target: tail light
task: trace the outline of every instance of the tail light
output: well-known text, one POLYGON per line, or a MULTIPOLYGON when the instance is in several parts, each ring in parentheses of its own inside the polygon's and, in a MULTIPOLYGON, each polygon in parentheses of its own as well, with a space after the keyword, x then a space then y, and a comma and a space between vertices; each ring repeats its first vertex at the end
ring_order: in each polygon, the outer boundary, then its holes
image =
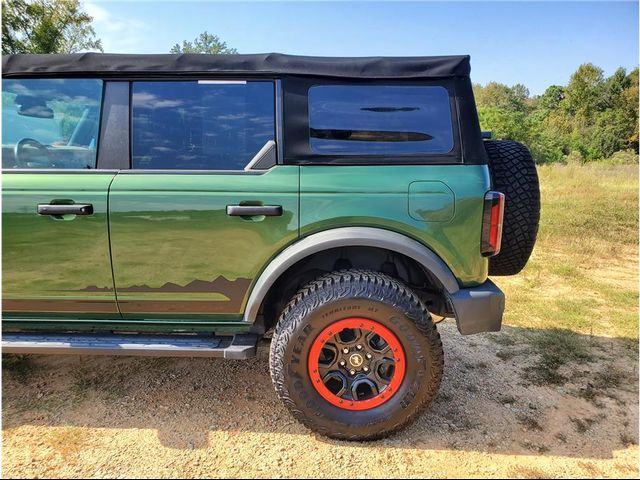
POLYGON ((486 193, 484 201, 483 222, 482 227, 481 250, 481 254, 488 257, 497 255, 500 251, 501 246, 503 223, 505 196, 503 193, 491 191, 486 193))

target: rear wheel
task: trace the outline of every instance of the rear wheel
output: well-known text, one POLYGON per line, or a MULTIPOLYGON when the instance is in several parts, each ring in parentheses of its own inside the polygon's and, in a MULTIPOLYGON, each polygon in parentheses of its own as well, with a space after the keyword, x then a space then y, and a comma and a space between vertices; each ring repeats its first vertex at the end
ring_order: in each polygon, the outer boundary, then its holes
POLYGON ((277 393, 295 417, 314 431, 335 438, 359 440, 380 438, 400 429, 414 418, 436 395, 443 372, 443 351, 439 335, 424 306, 412 291, 396 280, 376 272, 350 270, 326 275, 302 288, 284 310, 279 320, 271 347, 270 365, 272 377, 277 393))

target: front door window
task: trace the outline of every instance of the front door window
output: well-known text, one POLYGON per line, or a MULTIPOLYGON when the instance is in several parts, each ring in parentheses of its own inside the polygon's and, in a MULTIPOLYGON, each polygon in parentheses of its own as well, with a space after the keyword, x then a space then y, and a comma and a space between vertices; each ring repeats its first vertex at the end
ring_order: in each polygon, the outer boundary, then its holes
POLYGON ((96 158, 100 109, 102 97, 102 81, 93 79, 23 79, 3 81, 2 102, 2 128, 3 168, 37 168, 92 169, 96 167, 96 158))

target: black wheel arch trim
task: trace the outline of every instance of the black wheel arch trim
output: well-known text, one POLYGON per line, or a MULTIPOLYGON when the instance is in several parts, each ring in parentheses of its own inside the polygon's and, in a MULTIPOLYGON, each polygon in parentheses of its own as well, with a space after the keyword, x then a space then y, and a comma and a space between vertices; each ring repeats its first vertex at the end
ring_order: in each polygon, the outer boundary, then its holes
POLYGON ((333 248, 355 246, 384 248, 407 256, 415 260, 433 275, 442 285, 449 296, 456 294, 460 289, 458 282, 446 263, 436 254, 426 246, 402 234, 384 229, 368 227, 342 227, 316 233, 304 238, 284 249, 279 255, 275 257, 263 271, 254 285, 246 305, 244 316, 244 322, 253 323, 257 316, 262 302, 277 279, 289 268, 299 261, 310 255, 333 248))
POLYGON ((505 301, 504 293, 489 279, 479 286, 468 288, 461 288, 451 270, 441 258, 426 246, 402 234, 384 229, 369 227, 342 227, 313 234, 302 239, 286 248, 277 256, 270 263, 263 271, 254 285, 245 308, 244 321, 252 324, 256 319, 262 303, 276 281, 292 266, 310 255, 333 248, 355 246, 384 248, 407 256, 418 262, 441 283, 451 304, 459 332, 464 335, 499 331, 501 327, 505 301))

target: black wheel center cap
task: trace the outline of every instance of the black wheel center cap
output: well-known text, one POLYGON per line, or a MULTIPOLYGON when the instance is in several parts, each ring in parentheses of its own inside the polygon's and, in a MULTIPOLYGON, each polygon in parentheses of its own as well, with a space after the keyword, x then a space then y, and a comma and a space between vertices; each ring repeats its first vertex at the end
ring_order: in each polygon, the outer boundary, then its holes
POLYGON ((357 353, 353 353, 349 358, 349 363, 354 367, 360 367, 363 363, 364 359, 363 359, 362 355, 361 355, 357 353))

